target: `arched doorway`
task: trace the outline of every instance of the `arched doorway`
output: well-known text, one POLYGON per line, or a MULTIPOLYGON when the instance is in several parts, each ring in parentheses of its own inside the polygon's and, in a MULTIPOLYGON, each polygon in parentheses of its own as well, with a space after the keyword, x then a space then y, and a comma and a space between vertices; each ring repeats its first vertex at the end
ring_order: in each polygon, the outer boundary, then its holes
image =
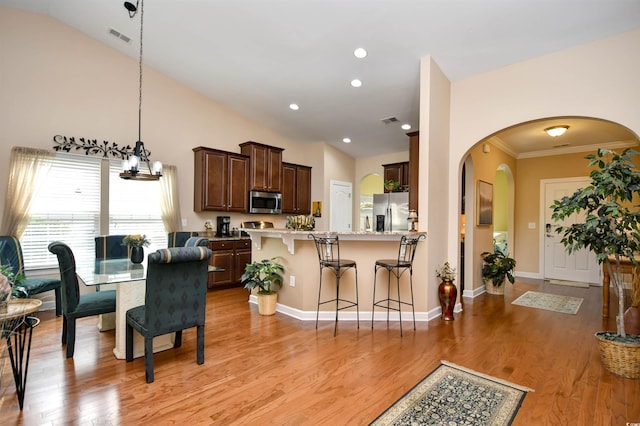
POLYGON ((468 150, 463 157, 465 168, 464 178, 461 169, 458 180, 465 183, 465 205, 460 207, 460 212, 465 212, 464 255, 464 295, 472 297, 482 292, 480 252, 492 250, 496 232, 511 256, 517 260, 516 275, 520 277, 542 279, 544 271, 544 222, 542 213, 544 209, 540 186, 541 180, 588 176, 588 162, 583 157, 599 147, 620 150, 630 146, 638 146, 638 137, 627 128, 617 123, 588 117, 553 117, 545 119, 521 123, 499 131, 481 140, 468 150), (492 226, 478 225, 476 216, 477 200, 475 195, 479 179, 493 184, 494 194, 494 220, 492 226), (562 137, 551 137, 544 132, 546 128, 563 124, 570 127, 562 137), (501 194, 506 191, 504 198, 501 194))

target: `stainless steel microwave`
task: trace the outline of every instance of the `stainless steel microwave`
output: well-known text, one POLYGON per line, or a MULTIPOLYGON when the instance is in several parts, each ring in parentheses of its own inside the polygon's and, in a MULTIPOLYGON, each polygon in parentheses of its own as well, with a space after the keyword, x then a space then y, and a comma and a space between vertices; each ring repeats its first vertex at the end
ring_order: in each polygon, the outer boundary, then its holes
POLYGON ((282 197, 281 193, 266 192, 258 191, 249 191, 249 213, 270 214, 282 214, 282 197))

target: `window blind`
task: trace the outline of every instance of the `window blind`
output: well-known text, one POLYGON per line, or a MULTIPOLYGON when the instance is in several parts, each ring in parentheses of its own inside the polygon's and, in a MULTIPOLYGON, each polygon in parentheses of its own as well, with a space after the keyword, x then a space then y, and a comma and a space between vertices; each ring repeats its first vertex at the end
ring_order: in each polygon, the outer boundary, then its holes
POLYGON ((78 262, 85 258, 94 257, 94 236, 98 233, 100 209, 100 160, 95 158, 58 154, 52 165, 42 190, 33 198, 31 210, 31 219, 21 239, 26 270, 58 268, 57 257, 48 251, 48 244, 59 239, 70 246, 78 262))

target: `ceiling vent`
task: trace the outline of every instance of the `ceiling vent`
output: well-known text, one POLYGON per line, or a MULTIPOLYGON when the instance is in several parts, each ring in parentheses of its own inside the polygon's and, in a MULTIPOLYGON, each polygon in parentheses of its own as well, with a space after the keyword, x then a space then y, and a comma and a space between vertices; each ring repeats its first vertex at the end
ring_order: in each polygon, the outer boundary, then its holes
POLYGON ((389 124, 394 123, 399 121, 396 117, 392 116, 392 117, 385 118, 381 120, 384 124, 389 124))
POLYGON ((127 43, 130 43, 131 39, 131 38, 125 35, 113 28, 109 28, 109 34, 127 43))

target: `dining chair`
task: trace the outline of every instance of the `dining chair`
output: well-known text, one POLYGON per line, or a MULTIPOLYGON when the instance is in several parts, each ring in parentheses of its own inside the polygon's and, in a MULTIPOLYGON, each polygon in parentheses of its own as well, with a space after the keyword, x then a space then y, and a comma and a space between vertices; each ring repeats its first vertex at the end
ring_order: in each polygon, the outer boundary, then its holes
POLYGON ((177 231, 175 232, 170 232, 166 235, 168 235, 168 248, 175 247, 180 247, 184 246, 187 240, 192 237, 199 237, 199 232, 181 231, 177 231))
POLYGON ((147 383, 152 383, 154 379, 153 337, 175 332, 174 349, 182 345, 182 330, 196 327, 197 364, 204 364, 204 337, 208 268, 208 263, 212 252, 208 248, 197 246, 161 249, 149 254, 144 305, 129 309, 126 314, 126 362, 133 361, 133 333, 134 329, 144 337, 144 353, 145 375, 147 383))
MULTIPOLYGON (((14 274, 24 274, 23 252, 19 240, 13 236, 0 236, 0 265, 10 266, 14 274)), ((53 290, 55 294, 55 302, 56 316, 60 316, 62 312, 61 293, 61 284, 60 279, 55 278, 33 277, 29 277, 24 279, 21 285, 27 292, 27 297, 53 290)))
POLYGON ((375 308, 379 307, 387 310, 387 325, 389 321, 389 311, 392 310, 399 312, 400 330, 400 335, 403 336, 402 321, 402 305, 411 306, 413 317, 413 328, 416 329, 415 322, 414 296, 413 291, 412 275, 413 271, 412 267, 417 245, 420 240, 425 238, 424 233, 417 236, 402 236, 399 245, 397 257, 394 259, 379 259, 375 261, 374 272, 373 299, 371 328, 373 329, 375 308), (378 271, 385 268, 388 272, 387 291, 386 298, 376 300, 376 286, 378 271), (408 270, 409 276, 410 302, 408 298, 402 299, 400 291, 400 278, 408 270), (391 286, 391 275, 395 276, 396 284, 396 298, 392 297, 391 286))
POLYGON ((335 302, 336 307, 335 312, 334 337, 336 336, 338 319, 338 314, 340 310, 356 307, 356 313, 357 325, 359 329, 358 287, 357 276, 357 266, 356 261, 340 257, 340 249, 339 238, 337 234, 321 236, 309 234, 309 238, 313 238, 317 251, 320 271, 318 299, 316 321, 316 328, 317 330, 320 307, 323 304, 335 302), (355 301, 351 300, 347 300, 340 297, 340 287, 341 279, 344 273, 352 268, 355 272, 355 301), (323 274, 324 269, 329 269, 334 273, 336 282, 336 289, 335 298, 321 301, 322 292, 323 274))
POLYGON ((66 344, 66 358, 72 358, 74 354, 76 331, 76 319, 86 317, 114 312, 116 308, 116 290, 110 290, 80 294, 78 278, 76 272, 76 262, 71 248, 63 242, 55 241, 48 245, 49 251, 57 256, 61 278, 62 300, 63 329, 62 334, 62 345, 66 344))
POLYGON ((185 247, 194 247, 199 246, 204 247, 208 247, 208 246, 210 242, 208 238, 195 236, 188 238, 184 244, 185 247))
POLYGON ((95 237, 95 255, 96 259, 121 259, 129 257, 129 248, 127 245, 123 245, 123 240, 126 235, 101 235, 95 237))

